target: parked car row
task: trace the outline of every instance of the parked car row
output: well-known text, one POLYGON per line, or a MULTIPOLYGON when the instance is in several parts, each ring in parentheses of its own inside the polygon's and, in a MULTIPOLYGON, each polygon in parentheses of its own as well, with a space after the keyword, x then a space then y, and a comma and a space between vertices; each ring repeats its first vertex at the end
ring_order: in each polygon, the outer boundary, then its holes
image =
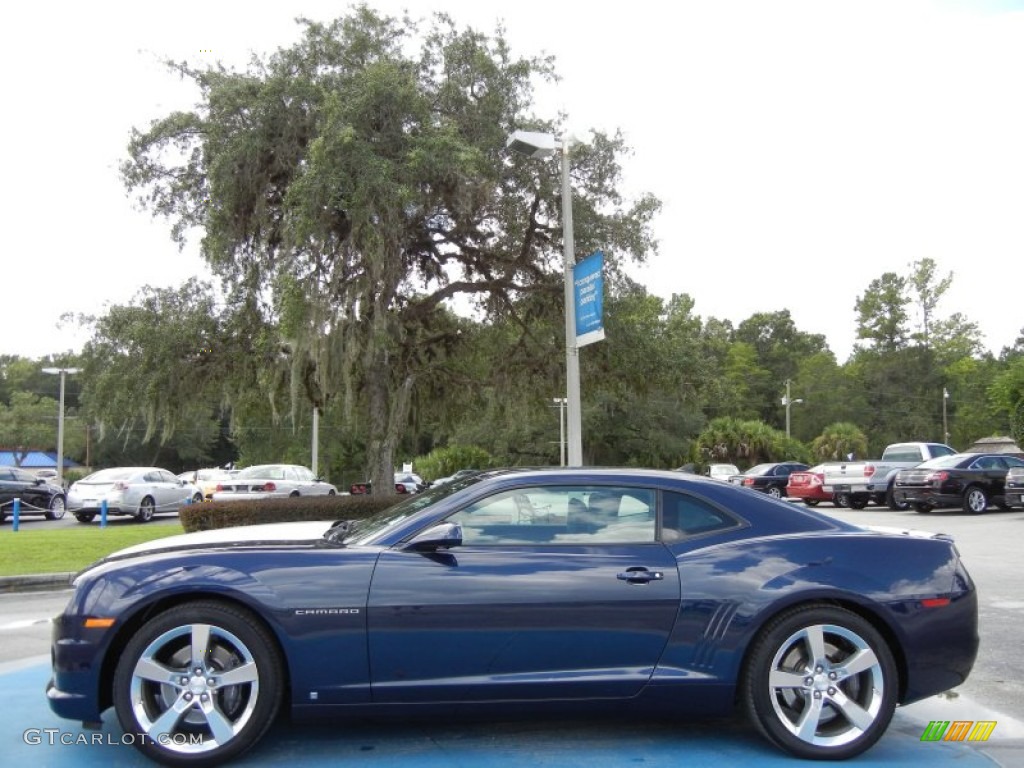
POLYGON ((960 506, 965 513, 976 514, 985 512, 991 504, 1006 510, 1015 502, 1021 503, 1020 494, 1014 492, 1012 502, 1005 489, 1008 473, 1014 468, 1016 477, 1024 478, 1024 460, 1011 455, 999 454, 960 453, 928 460, 910 469, 899 470, 895 478, 893 493, 896 500, 907 504, 922 514, 937 508, 960 506))

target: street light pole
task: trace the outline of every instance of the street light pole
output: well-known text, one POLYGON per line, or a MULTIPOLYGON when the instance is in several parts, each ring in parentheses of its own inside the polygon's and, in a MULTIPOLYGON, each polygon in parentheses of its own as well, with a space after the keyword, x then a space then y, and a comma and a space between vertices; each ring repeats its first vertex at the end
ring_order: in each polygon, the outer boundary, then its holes
POLYGON ((564 467, 566 464, 566 441, 565 436, 566 424, 565 417, 567 402, 567 398, 552 398, 559 411, 560 439, 559 443, 560 447, 560 466, 564 467))
POLYGON ((944 443, 949 444, 949 439, 950 437, 948 429, 947 408, 947 402, 949 398, 949 394, 947 388, 943 387, 943 425, 944 443))
POLYGON ((565 304, 566 366, 567 377, 568 459, 570 466, 582 466, 582 437, 579 350, 576 341, 575 308, 573 277, 573 267, 575 263, 571 184, 570 179, 570 143, 567 136, 562 138, 561 174, 562 178, 563 248, 565 304))
POLYGON ((789 439, 791 435, 791 405, 795 403, 801 403, 804 401, 800 398, 792 399, 790 393, 790 388, 791 382, 788 378, 786 381, 786 394, 782 399, 782 403, 785 407, 785 426, 787 439, 789 439))
POLYGON ((509 136, 507 147, 518 153, 535 158, 550 157, 557 149, 561 151, 560 163, 561 167, 562 203, 565 336, 566 357, 567 417, 568 466, 582 466, 582 438, 579 351, 576 341, 575 306, 573 279, 573 267, 575 262, 570 171, 570 147, 573 139, 565 133, 560 140, 550 133, 523 131, 515 131, 509 136))
POLYGON ((63 453, 65 402, 65 387, 66 375, 80 372, 80 368, 52 367, 42 368, 42 372, 49 374, 59 374, 60 378, 59 391, 59 403, 57 449, 57 484, 63 487, 63 478, 64 464, 63 453))

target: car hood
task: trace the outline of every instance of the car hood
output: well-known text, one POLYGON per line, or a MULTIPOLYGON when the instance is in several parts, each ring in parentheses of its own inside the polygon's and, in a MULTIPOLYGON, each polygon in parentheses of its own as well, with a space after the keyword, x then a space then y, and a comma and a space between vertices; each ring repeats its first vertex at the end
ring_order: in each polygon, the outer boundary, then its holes
POLYGON ((320 539, 335 521, 303 521, 225 528, 165 537, 138 544, 112 553, 107 559, 120 559, 128 556, 148 554, 165 551, 199 550, 227 546, 290 543, 312 543, 320 539))

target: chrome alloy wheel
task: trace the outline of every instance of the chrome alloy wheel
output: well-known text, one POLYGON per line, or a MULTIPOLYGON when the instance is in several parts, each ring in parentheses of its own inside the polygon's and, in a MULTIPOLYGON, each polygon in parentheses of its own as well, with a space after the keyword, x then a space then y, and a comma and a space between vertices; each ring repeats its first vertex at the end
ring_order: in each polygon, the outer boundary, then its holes
POLYGON ((130 696, 135 721, 142 732, 170 753, 191 754, 206 752, 222 747, 234 739, 249 721, 260 697, 260 677, 253 654, 237 636, 223 628, 207 624, 191 624, 170 629, 157 637, 144 648, 131 673, 130 696))
POLYGON ((882 710, 886 683, 881 664, 871 646, 857 633, 847 628, 830 624, 814 624, 792 633, 779 647, 772 660, 768 680, 770 699, 779 723, 794 736, 806 744, 824 748, 837 747, 856 741, 875 723, 882 710))

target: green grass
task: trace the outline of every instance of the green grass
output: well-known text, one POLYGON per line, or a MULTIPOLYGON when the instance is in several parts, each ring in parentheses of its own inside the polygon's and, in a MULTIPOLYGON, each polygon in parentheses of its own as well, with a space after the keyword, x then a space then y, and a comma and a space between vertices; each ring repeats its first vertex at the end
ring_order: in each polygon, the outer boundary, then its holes
POLYGON ((49 530, 22 528, 14 533, 9 523, 0 528, 0 577, 49 573, 74 572, 119 549, 150 540, 183 533, 180 523, 165 525, 120 525, 101 528, 95 525, 49 530))

